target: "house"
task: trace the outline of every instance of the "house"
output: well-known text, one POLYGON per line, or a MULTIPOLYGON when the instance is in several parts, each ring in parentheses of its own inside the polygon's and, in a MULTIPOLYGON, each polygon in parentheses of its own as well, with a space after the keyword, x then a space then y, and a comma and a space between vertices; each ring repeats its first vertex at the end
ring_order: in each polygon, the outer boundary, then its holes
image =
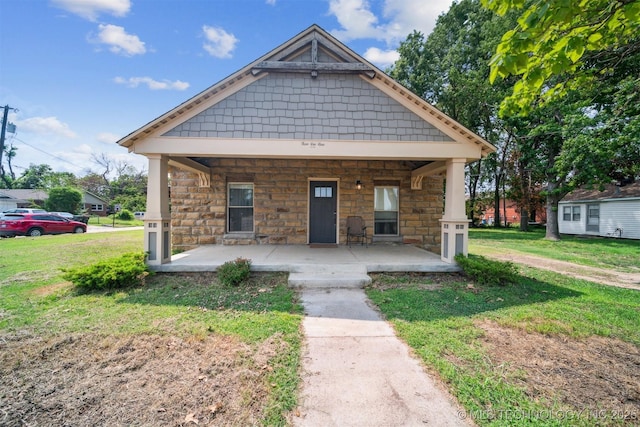
POLYGON ((0 190, 0 212, 3 212, 9 210, 18 208, 18 204, 26 203, 27 201, 16 198, 3 192, 5 190, 0 190))
MULTIPOLYGON (((499 211, 500 215, 500 222, 504 225, 505 218, 508 225, 519 224, 521 219, 521 210, 516 201, 508 199, 500 199, 500 207, 499 211)), ((546 223, 546 211, 542 203, 538 203, 535 211, 529 213, 529 223, 546 223)), ((491 203, 481 215, 481 220, 483 224, 490 225, 494 225, 496 219, 495 212, 495 207, 491 203)))
POLYGON ((468 221, 465 212, 464 165, 496 151, 492 145, 441 112, 399 84, 315 24, 282 45, 118 141, 131 152, 147 156, 149 164, 144 244, 150 266, 171 262, 171 249, 188 250, 201 245, 280 244, 338 245, 346 243, 346 221, 348 216, 362 216, 373 242, 409 243, 439 253, 447 263, 458 253, 467 253, 468 221), (169 173, 172 193, 169 201, 169 173))
POLYGON ((640 239, 640 181, 636 181, 623 186, 612 184, 606 185, 604 190, 583 188, 575 190, 567 195, 559 203, 558 221, 560 233, 567 234, 605 236, 634 239, 640 239))
MULTIPOLYGON (((32 189, 0 189, 0 211, 16 208, 44 207, 44 201, 48 198, 48 194, 46 190, 32 189), (5 204, 12 207, 3 207, 5 204)), ((99 197, 87 191, 81 191, 82 195, 82 210, 92 215, 107 216, 108 203, 99 197)))

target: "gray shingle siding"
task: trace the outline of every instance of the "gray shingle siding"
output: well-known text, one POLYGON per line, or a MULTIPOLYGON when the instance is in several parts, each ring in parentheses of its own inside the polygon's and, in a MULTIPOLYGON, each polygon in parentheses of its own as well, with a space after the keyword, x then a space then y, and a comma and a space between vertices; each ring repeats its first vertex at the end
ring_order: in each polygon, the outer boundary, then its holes
POLYGON ((425 141, 447 142, 452 139, 382 92, 357 76, 348 74, 321 74, 313 80, 307 73, 273 73, 236 93, 167 132, 164 136, 196 137, 306 139, 317 139, 425 141))

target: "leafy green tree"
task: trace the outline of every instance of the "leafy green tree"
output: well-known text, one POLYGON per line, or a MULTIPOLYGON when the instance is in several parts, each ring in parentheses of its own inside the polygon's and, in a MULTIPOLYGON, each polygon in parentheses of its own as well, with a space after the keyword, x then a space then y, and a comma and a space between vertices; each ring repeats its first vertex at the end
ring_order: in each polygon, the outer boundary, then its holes
POLYGON ((522 11, 516 26, 504 34, 491 61, 491 82, 495 81, 497 77, 520 76, 519 80, 514 86, 512 95, 502 103, 502 112, 529 111, 538 97, 545 101, 565 95, 571 90, 579 90, 591 81, 602 78, 615 69, 621 59, 636 54, 640 49, 640 0, 586 0, 578 1, 556 0, 481 0, 485 6, 501 15, 513 10, 522 11))
POLYGON ((514 145, 514 131, 508 129, 509 123, 497 116, 499 104, 511 90, 511 83, 507 80, 491 86, 488 79, 490 70, 488 63, 496 48, 503 33, 515 24, 515 13, 503 17, 483 8, 478 0, 463 0, 452 5, 448 12, 439 17, 433 32, 426 39, 420 32, 413 32, 399 47, 400 58, 390 71, 390 75, 454 119, 492 143, 498 148, 498 152, 481 161, 468 166, 467 188, 470 194, 469 215, 473 221, 476 213, 475 202, 482 188, 492 183, 494 190, 494 202, 497 216, 495 224, 500 225, 498 202, 509 172, 507 159, 514 145))
POLYGON ((80 212, 82 205, 82 194, 78 189, 67 187, 57 187, 49 190, 48 197, 45 203, 45 208, 49 211, 56 211, 69 212, 75 214, 80 212))
POLYGON ((68 186, 75 187, 77 182, 75 175, 69 172, 54 172, 50 165, 45 164, 33 165, 35 164, 30 164, 20 177, 14 181, 13 188, 22 189, 50 189, 56 187, 63 187, 68 186))

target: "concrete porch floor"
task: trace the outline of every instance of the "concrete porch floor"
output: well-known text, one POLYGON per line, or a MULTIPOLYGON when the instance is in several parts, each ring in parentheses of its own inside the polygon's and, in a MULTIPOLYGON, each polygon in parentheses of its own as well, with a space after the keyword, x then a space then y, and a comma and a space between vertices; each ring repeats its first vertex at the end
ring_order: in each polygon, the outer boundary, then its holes
POLYGON ((252 263, 252 271, 273 271, 294 272, 310 265, 339 266, 343 269, 351 265, 360 268, 365 267, 367 273, 376 272, 460 272, 459 266, 441 261, 440 256, 431 252, 409 245, 372 245, 367 247, 359 245, 315 248, 305 245, 206 245, 172 256, 171 263, 153 267, 153 271, 166 272, 195 272, 214 271, 225 262, 241 257, 250 259, 252 263))

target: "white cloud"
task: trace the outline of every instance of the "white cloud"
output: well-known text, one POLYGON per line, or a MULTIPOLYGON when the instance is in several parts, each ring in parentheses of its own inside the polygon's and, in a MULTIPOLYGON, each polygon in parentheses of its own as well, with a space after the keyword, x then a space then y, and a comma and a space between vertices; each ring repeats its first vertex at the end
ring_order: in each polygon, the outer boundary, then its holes
POLYGON ((189 83, 178 80, 172 82, 168 80, 157 81, 150 77, 131 77, 127 79, 120 77, 114 77, 114 83, 121 84, 134 88, 140 85, 147 85, 148 88, 152 90, 185 90, 190 87, 189 83))
POLYGON ((121 136, 111 133, 107 132, 103 132, 96 135, 96 140, 101 143, 108 144, 113 144, 120 139, 121 139, 121 136))
POLYGON ((353 39, 370 38, 378 38, 381 32, 376 26, 378 19, 370 9, 369 1, 363 0, 330 0, 329 8, 329 12, 336 17, 343 30, 336 30, 332 31, 333 35, 342 41, 346 42, 353 39))
POLYGON ((276 2, 276 0, 266 0, 266 4, 268 5, 275 6, 276 2))
POLYGON ((101 24, 98 26, 99 32, 97 41, 110 46, 109 50, 117 54, 122 54, 126 56, 131 56, 139 54, 143 54, 146 52, 145 43, 140 40, 137 35, 127 34, 124 28, 119 26, 108 24, 101 24))
POLYGON ((15 122, 16 124, 21 131, 44 135, 51 136, 51 135, 69 138, 74 138, 78 135, 71 130, 67 124, 60 121, 55 117, 33 117, 15 122))
POLYGON ((69 12, 73 13, 91 21, 96 21, 99 14, 104 13, 119 17, 125 16, 130 10, 131 6, 130 0, 52 0, 52 3, 56 6, 69 12))
POLYGON ((427 35, 431 32, 439 15, 447 11, 453 0, 384 0, 380 17, 376 16, 367 0, 330 0, 329 12, 335 16, 342 28, 330 32, 341 40, 346 41, 357 39, 370 38, 386 42, 388 48, 396 48, 412 31, 417 30, 427 35))
POLYGON ((203 45, 203 48, 212 56, 219 58, 231 58, 231 52, 235 49, 238 39, 232 34, 227 33, 224 29, 216 27, 212 27, 204 25, 202 28, 206 41, 203 45))
POLYGON ((399 58, 399 54, 397 50, 388 50, 384 51, 380 49, 375 47, 371 47, 363 54, 364 58, 380 67, 385 68, 391 65, 396 62, 399 58))
POLYGON ((386 40, 390 40, 393 43, 404 40, 412 31, 417 30, 426 35, 431 33, 440 14, 446 13, 452 4, 452 0, 386 0, 384 7, 384 16, 389 19, 389 23, 385 26, 386 34, 386 40))

